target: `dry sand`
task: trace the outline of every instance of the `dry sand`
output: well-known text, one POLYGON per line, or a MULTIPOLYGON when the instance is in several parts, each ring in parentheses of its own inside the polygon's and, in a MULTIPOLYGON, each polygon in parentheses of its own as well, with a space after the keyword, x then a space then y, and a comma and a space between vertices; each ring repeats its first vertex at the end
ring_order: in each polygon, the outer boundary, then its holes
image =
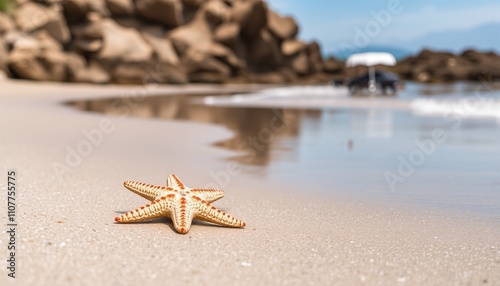
MULTIPOLYGON (((0 239, 0 285, 169 285, 192 284, 223 285, 465 285, 494 285, 500 283, 500 226, 499 219, 464 213, 323 197, 312 197, 295 193, 294 186, 274 185, 263 178, 259 181, 243 173, 232 177, 225 188, 226 196, 214 205, 247 222, 246 229, 235 229, 195 223, 187 235, 176 234, 169 219, 137 224, 115 224, 114 216, 144 204, 145 200, 122 187, 124 180, 136 180, 162 185, 169 173, 176 173, 189 186, 198 187, 212 181, 210 173, 225 171, 230 151, 215 147, 210 144, 230 137, 232 133, 221 127, 195 123, 160 121, 132 118, 110 118, 115 129, 71 172, 58 178, 51 167, 54 162, 64 162, 67 146, 74 147, 85 138, 81 131, 95 129, 105 117, 100 114, 83 113, 56 103, 67 99, 112 96, 130 93, 133 87, 38 84, 26 82, 0 82, 2 184, 6 185, 7 169, 16 169, 18 182, 17 215, 18 223, 16 280, 6 277, 7 234, 2 232, 0 239)), ((252 89, 257 87, 235 86, 231 87, 203 86, 171 87, 156 87, 150 94, 252 89)), ((6 210, 1 207, 2 231, 6 229, 6 210)), ((6 189, 2 189, 0 204, 6 206, 6 189)))

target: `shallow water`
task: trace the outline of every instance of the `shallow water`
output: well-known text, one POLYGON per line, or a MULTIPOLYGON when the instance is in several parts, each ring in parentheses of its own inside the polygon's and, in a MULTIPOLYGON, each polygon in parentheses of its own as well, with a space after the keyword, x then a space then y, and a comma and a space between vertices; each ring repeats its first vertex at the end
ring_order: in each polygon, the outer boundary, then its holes
MULTIPOLYGON (((487 85, 461 83, 445 85, 422 85, 409 83, 397 96, 397 100, 410 101, 413 110, 369 109, 338 109, 326 108, 310 110, 258 108, 221 107, 196 104, 203 95, 182 95, 145 98, 132 104, 123 99, 109 99, 68 103, 82 110, 100 112, 108 114, 195 121, 224 125, 235 132, 233 139, 217 144, 226 148, 244 151, 244 155, 230 159, 242 163, 247 173, 261 179, 295 184, 303 187, 303 192, 352 196, 393 202, 428 205, 483 213, 500 218, 500 123, 499 92, 487 85), (489 99, 480 104, 464 110, 464 104, 475 98, 489 99), (123 106, 129 106, 130 115, 123 112, 123 106)), ((282 88, 278 97, 284 97, 282 88)), ((291 92, 296 99, 297 93, 291 92)))

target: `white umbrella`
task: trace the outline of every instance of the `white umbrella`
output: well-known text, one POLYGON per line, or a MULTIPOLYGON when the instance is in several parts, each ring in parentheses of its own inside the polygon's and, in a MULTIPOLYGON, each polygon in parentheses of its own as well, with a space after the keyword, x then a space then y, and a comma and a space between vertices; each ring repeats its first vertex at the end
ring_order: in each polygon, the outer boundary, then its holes
POLYGON ((348 57, 346 63, 346 67, 352 67, 361 65, 369 67, 369 74, 370 80, 368 89, 372 92, 376 91, 375 72, 373 66, 376 65, 383 65, 392 66, 396 65, 397 61, 393 55, 389 53, 377 52, 370 52, 364 53, 354 54, 348 57))
POLYGON ((351 67, 361 65, 365 66, 384 65, 393 66, 396 64, 396 60, 394 56, 389 53, 375 52, 364 53, 354 54, 348 57, 346 63, 347 67, 351 67))

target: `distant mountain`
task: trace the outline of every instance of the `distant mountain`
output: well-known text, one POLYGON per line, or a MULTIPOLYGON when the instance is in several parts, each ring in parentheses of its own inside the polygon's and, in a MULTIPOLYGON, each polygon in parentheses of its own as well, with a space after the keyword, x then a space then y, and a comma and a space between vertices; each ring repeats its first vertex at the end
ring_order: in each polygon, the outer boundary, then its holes
POLYGON ((410 50, 400 48, 391 46, 377 46, 368 46, 364 48, 349 50, 340 50, 334 51, 332 55, 336 58, 343 61, 347 59, 350 55, 358 53, 371 52, 385 52, 390 53, 398 60, 406 57, 414 53, 410 50))
POLYGON ((374 45, 359 49, 347 50, 340 50, 334 51, 332 55, 340 60, 344 60, 352 54, 366 52, 387 52, 392 54, 399 60, 408 56, 419 53, 423 48, 442 51, 449 51, 455 53, 459 53, 467 49, 474 49, 480 51, 494 51, 500 54, 500 23, 494 22, 474 27, 470 29, 456 29, 434 32, 425 35, 404 43, 398 42, 398 47, 387 45, 374 45))
POLYGON ((433 32, 406 43, 404 47, 413 52, 417 52, 423 48, 427 48, 437 50, 445 50, 457 53, 470 48, 482 51, 490 51, 492 50, 498 53, 500 52, 500 23, 489 23, 469 29, 457 29, 435 32, 433 32))

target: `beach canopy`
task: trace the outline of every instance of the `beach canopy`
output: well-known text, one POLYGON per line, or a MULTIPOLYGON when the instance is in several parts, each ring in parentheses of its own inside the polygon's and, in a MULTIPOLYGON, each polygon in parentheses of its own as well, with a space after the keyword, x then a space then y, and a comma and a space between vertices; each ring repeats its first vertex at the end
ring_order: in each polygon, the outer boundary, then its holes
POLYGON ((394 56, 390 53, 376 52, 370 52, 366 53, 360 53, 349 56, 346 62, 346 66, 349 67, 360 66, 358 65, 367 66, 382 65, 393 66, 396 64, 396 60, 394 56))

